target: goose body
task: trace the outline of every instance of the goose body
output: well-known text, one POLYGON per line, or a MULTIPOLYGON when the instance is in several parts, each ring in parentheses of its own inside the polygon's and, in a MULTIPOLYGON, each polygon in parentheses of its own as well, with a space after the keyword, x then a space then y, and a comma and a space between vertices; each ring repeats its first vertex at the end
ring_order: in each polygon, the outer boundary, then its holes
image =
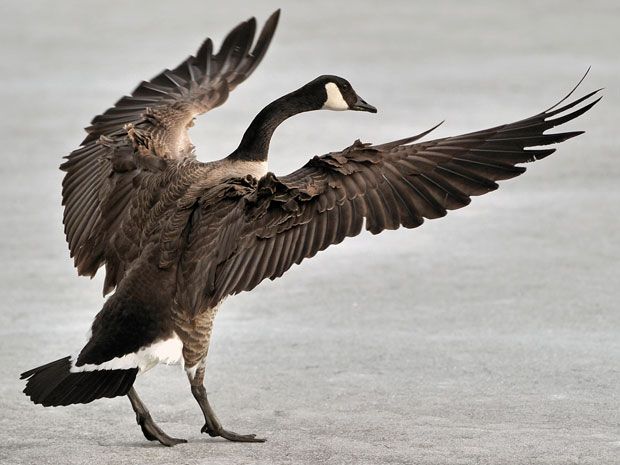
POLYGON ((195 117, 224 103, 231 91, 253 73, 262 59, 276 30, 278 11, 268 19, 255 42, 256 23, 253 18, 232 29, 216 54, 209 38, 195 54, 176 67, 146 81, 104 113, 94 118, 80 147, 70 154, 61 167, 66 174, 63 183, 64 227, 70 251, 79 275, 92 276, 105 265, 104 295, 114 290, 93 322, 89 339, 79 352, 21 374, 28 381, 24 391, 36 404, 55 406, 89 402, 102 397, 128 396, 145 437, 170 446, 184 441, 168 436, 156 425, 132 386, 136 377, 159 363, 182 363, 194 395, 205 417, 203 432, 235 441, 263 441, 252 435, 240 435, 224 429, 211 408, 203 385, 208 349, 215 316, 224 298, 254 288, 264 279, 276 279, 295 264, 366 229, 374 234, 401 227, 412 228, 470 203, 470 197, 496 190, 498 181, 514 177, 526 171, 520 164, 549 156, 556 149, 540 147, 561 142, 582 132, 543 133, 585 113, 596 103, 593 92, 566 104, 567 97, 554 107, 523 120, 464 135, 420 142, 431 130, 409 138, 378 145, 356 142, 343 150, 313 158, 288 176, 276 176, 268 171, 269 143, 278 124, 297 114, 321 109, 377 112, 361 98, 344 78, 323 75, 266 106, 251 123, 234 152, 220 160, 207 163, 197 161, 188 133, 195 117))

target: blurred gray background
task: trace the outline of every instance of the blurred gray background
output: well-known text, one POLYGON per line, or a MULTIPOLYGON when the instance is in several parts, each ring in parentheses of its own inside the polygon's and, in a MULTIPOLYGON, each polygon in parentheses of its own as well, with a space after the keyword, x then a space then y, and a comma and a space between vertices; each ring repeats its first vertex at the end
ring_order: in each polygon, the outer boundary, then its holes
POLYGON ((0 290, 2 298, 0 317, 0 462, 10 464, 224 464, 257 463, 620 464, 620 420, 619 207, 620 5, 617 1, 332 2, 98 1, 4 1, 0 4, 0 130, 2 145, 0 184, 0 290), (542 111, 563 96, 591 64, 592 70, 579 93, 605 86, 605 98, 595 109, 569 126, 588 133, 561 145, 558 153, 534 165, 525 176, 504 183, 498 192, 474 200, 471 206, 420 228, 352 239, 291 270, 284 278, 227 301, 217 319, 206 382, 215 409, 228 429, 267 436, 267 444, 232 444, 199 435, 202 419, 180 367, 158 367, 136 383, 155 418, 169 434, 188 438, 190 443, 167 450, 144 440, 125 397, 54 410, 32 405, 22 393, 19 372, 79 350, 92 318, 102 305, 100 275, 93 281, 76 277, 64 241, 61 222, 59 162, 83 139, 82 127, 138 83, 192 54, 208 34, 218 43, 232 26, 254 14, 262 23, 276 7, 284 8, 274 43, 258 71, 233 94, 225 106, 199 119, 191 134, 202 160, 219 158, 234 149, 247 125, 263 105, 323 73, 348 77, 360 95, 380 109, 378 114, 318 112, 293 118, 275 133, 270 169, 283 175, 304 163, 310 156, 345 147, 357 138, 379 142, 415 134, 446 118, 436 136, 446 136, 508 122, 542 111))

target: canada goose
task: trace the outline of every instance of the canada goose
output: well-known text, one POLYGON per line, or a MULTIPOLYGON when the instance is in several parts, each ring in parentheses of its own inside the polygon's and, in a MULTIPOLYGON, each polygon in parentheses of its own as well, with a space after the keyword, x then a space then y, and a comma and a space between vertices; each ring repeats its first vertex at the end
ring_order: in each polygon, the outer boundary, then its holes
POLYGON ((514 177, 526 171, 519 164, 545 158, 555 149, 527 148, 562 142, 582 132, 542 134, 547 130, 580 116, 599 100, 589 100, 596 92, 560 106, 566 99, 547 110, 517 122, 459 136, 416 143, 429 132, 377 146, 356 141, 349 148, 312 159, 292 174, 277 177, 267 171, 269 144, 276 126, 297 113, 319 109, 377 111, 359 97, 347 81, 337 76, 322 76, 266 106, 253 120, 235 151, 217 162, 197 162, 187 131, 196 116, 223 104, 230 92, 256 69, 270 44, 278 19, 278 11, 269 18, 253 47, 256 22, 253 18, 232 29, 215 55, 210 40, 174 70, 167 70, 118 101, 113 108, 94 118, 80 147, 69 155, 61 167, 66 173, 63 183, 64 226, 70 251, 80 275, 92 276, 105 264, 104 294, 116 289, 94 320, 88 342, 78 353, 25 372, 25 393, 34 403, 51 406, 87 403, 99 398, 127 395, 146 438, 169 446, 185 441, 170 437, 157 426, 132 386, 137 375, 160 363, 182 363, 206 422, 201 432, 235 441, 260 442, 254 435, 241 435, 225 430, 212 411, 203 382, 210 337, 218 306, 225 297, 252 289, 266 278, 276 279, 296 263, 366 229, 375 234, 387 229, 412 228, 470 203, 470 197, 497 189, 496 181, 514 177))

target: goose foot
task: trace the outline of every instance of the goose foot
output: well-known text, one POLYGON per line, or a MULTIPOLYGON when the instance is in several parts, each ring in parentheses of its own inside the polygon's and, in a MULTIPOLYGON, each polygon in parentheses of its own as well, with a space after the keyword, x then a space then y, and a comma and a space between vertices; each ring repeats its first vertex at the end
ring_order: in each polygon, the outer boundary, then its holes
POLYGON ((267 440, 263 438, 257 438, 255 434, 248 434, 244 435, 233 432, 226 430, 221 427, 221 425, 219 429, 213 429, 208 423, 204 423, 206 424, 201 428, 201 432, 208 434, 212 437, 221 437, 230 441, 235 442, 254 442, 261 443, 267 440))
POLYGON ((223 428, 208 401, 206 390, 202 384, 198 386, 192 386, 192 392, 200 407, 205 417, 205 425, 201 428, 201 432, 208 434, 212 437, 221 437, 227 440, 235 442, 250 442, 261 443, 267 440, 263 438, 257 438, 255 434, 250 434, 244 435, 229 431, 223 428))
POLYGON ((182 443, 186 443, 187 440, 172 437, 168 435, 155 423, 146 407, 139 398, 134 388, 132 387, 127 395, 136 414, 136 420, 140 427, 146 439, 150 441, 158 441, 163 445, 169 447, 182 443))
POLYGON ((139 424, 146 439, 150 441, 158 441, 163 445, 169 447, 182 443, 186 443, 187 439, 175 438, 168 435, 152 420, 151 415, 144 416, 136 414, 137 423, 139 424))

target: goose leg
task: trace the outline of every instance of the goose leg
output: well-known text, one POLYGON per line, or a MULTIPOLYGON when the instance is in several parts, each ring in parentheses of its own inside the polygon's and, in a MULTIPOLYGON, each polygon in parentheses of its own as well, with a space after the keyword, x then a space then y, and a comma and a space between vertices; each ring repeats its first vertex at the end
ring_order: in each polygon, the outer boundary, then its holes
POLYGON ((212 437, 221 437, 230 441, 237 442, 265 442, 264 438, 257 438, 255 434, 242 435, 224 429, 212 408, 208 400, 207 393, 203 383, 205 371, 204 365, 197 369, 193 378, 188 372, 192 393, 199 405, 203 413, 205 419, 205 423, 200 432, 209 434, 212 437))
POLYGON ((158 426, 154 421, 145 405, 142 402, 134 388, 132 387, 127 395, 136 414, 136 421, 140 426, 145 437, 150 441, 158 441, 163 445, 170 447, 180 443, 186 443, 188 440, 170 437, 162 430, 158 426))

